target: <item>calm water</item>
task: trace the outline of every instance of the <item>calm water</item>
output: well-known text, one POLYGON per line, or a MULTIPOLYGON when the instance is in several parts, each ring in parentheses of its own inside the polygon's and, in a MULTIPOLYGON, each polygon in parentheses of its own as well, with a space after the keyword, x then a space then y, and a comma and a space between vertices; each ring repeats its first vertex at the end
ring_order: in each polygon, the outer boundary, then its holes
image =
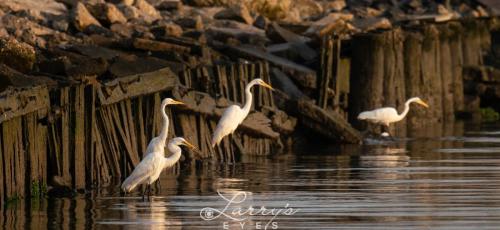
POLYGON ((116 186, 71 199, 67 198, 50 199, 26 203, 22 201, 12 204, 1 213, 0 220, 4 228, 13 229, 25 228, 90 229, 220 229, 265 229, 303 229, 500 229, 500 125, 490 125, 466 127, 455 125, 449 135, 431 138, 411 138, 386 141, 370 139, 365 146, 328 147, 265 158, 245 158, 235 164, 206 163, 198 165, 184 164, 176 174, 164 173, 161 179, 161 191, 149 201, 143 201, 138 193, 121 197, 116 186), (251 207, 267 211, 266 215, 250 215, 247 210, 251 207), (205 220, 200 217, 201 210, 204 217, 212 220, 205 220), (218 216, 222 212, 228 216, 218 216))

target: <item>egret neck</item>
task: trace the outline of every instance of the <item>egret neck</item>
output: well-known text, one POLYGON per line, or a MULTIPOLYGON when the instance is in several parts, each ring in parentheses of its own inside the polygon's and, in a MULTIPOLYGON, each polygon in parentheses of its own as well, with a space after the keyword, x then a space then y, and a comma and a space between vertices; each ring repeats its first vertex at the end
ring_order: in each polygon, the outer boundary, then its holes
POLYGON ((164 105, 163 103, 161 110, 161 114, 163 118, 163 124, 162 129, 160 133, 159 138, 161 141, 161 143, 164 147, 167 138, 169 125, 169 119, 165 111, 167 104, 166 102, 164 105))
POLYGON ((251 108, 253 97, 253 96, 250 90, 256 83, 257 85, 258 79, 255 79, 248 84, 245 89, 246 99, 243 109, 244 112, 244 116, 242 117, 246 117, 248 114, 251 108))
POLYGON ((396 121, 399 121, 403 119, 407 114, 409 112, 410 106, 411 103, 416 101, 420 99, 414 98, 412 98, 410 99, 405 102, 405 106, 403 112, 399 115, 398 116, 398 120, 396 121))
POLYGON ((166 167, 170 167, 172 166, 180 159, 182 150, 178 145, 178 143, 174 142, 169 142, 168 147, 167 145, 168 150, 173 154, 170 156, 165 158, 164 168, 166 167))

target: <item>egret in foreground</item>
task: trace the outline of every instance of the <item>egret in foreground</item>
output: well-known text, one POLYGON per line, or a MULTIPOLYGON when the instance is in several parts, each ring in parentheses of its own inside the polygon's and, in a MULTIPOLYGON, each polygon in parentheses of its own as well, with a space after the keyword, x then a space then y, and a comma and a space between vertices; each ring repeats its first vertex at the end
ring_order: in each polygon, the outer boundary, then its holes
POLYGON ((248 83, 245 89, 246 100, 242 109, 240 106, 234 105, 229 106, 224 112, 215 129, 211 142, 212 147, 215 147, 223 138, 229 134, 231 134, 235 131, 239 124, 241 124, 249 113, 252 104, 253 96, 250 90, 255 85, 260 85, 269 89, 274 90, 271 86, 259 78, 257 78, 248 83))
POLYGON ((404 110, 400 115, 395 108, 390 107, 386 107, 360 113, 358 116, 358 120, 366 120, 369 122, 377 124, 382 124, 388 128, 391 123, 397 122, 405 118, 410 108, 410 104, 414 102, 428 108, 428 105, 422 100, 418 97, 413 97, 406 101, 404 110))
POLYGON ((160 134, 152 139, 151 140, 148 145, 145 153, 144 156, 146 156, 150 153, 157 152, 161 152, 163 156, 163 154, 165 147, 166 141, 168 134, 169 123, 169 119, 165 111, 165 109, 167 105, 179 104, 184 104, 183 102, 177 101, 171 98, 164 98, 166 99, 162 100, 161 107, 161 113, 163 120, 163 122, 160 134))
POLYGON ((196 148, 182 137, 176 137, 169 141, 167 148, 173 154, 168 157, 164 157, 164 151, 158 152, 153 152, 144 157, 141 162, 137 165, 133 171, 130 176, 125 179, 121 186, 121 189, 126 192, 130 192, 139 185, 146 184, 148 188, 148 196, 150 195, 151 189, 151 184, 155 182, 159 177, 163 169, 171 167, 180 159, 182 150, 179 146, 184 145, 192 149, 196 148))

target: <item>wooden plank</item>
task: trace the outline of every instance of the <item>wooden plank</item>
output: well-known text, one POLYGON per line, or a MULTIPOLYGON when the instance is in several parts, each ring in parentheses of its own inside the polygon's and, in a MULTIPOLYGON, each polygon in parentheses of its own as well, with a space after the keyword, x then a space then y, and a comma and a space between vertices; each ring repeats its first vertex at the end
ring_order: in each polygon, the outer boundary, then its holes
POLYGON ((38 158, 38 177, 39 175, 38 182, 41 187, 40 189, 46 188, 47 184, 47 171, 48 169, 47 164, 48 164, 47 160, 48 152, 47 154, 48 131, 48 126, 39 122, 40 118, 47 117, 47 109, 43 109, 38 111, 37 119, 36 142, 36 153, 35 153, 38 158))
POLYGON ((16 160, 15 169, 15 182, 17 192, 17 196, 21 198, 25 196, 26 180, 25 182, 26 172, 26 153, 24 149, 23 137, 22 128, 22 121, 21 117, 14 118, 12 121, 15 121, 15 128, 14 132, 15 138, 15 149, 14 156, 16 160))
POLYGON ((24 145, 26 149, 27 153, 26 152, 27 158, 27 168, 29 171, 29 178, 28 191, 33 191, 37 189, 35 183, 38 182, 39 176, 38 174, 39 172, 38 168, 39 164, 38 159, 38 155, 37 157, 38 152, 36 148, 37 130, 37 126, 36 113, 32 113, 22 117, 23 121, 23 134, 25 142, 24 145))
POLYGON ((320 65, 321 67, 320 72, 321 70, 320 77, 321 75, 320 83, 318 86, 319 90, 318 99, 318 106, 324 109, 326 109, 329 97, 328 88, 329 90, 330 81, 333 81, 332 76, 334 72, 332 69, 334 64, 334 55, 336 60, 338 60, 339 54, 340 52, 334 54, 333 52, 341 50, 334 50, 334 40, 331 36, 327 36, 323 38, 323 44, 322 42, 320 65))
POLYGON ((315 59, 317 55, 316 51, 315 51, 306 44, 310 39, 306 37, 297 34, 282 27, 278 24, 276 22, 272 22, 271 25, 274 30, 286 41, 291 44, 290 48, 294 49, 296 53, 298 53, 304 60, 309 61, 315 59))
POLYGON ((97 135, 96 131, 94 128, 96 121, 95 103, 96 93, 95 86, 91 84, 86 86, 84 90, 85 98, 85 115, 86 113, 85 122, 85 153, 86 177, 86 186, 95 183, 99 184, 99 180, 95 179, 97 173, 96 160, 98 152, 97 151, 96 141, 97 135))
MULTIPOLYGON (((4 130, 3 124, 0 123, 0 130, 2 131, 0 137, 0 210, 3 210, 3 204, 5 203, 4 200, 6 200, 6 193, 3 188, 6 188, 8 179, 4 171, 7 166, 4 161, 5 155, 4 148, 5 148, 3 144, 4 142, 4 136, 3 128, 4 130)), ((2 220, 4 215, 0 215, 0 220, 2 220)), ((1 223, 3 225, 2 221, 0 221, 0 225, 1 223)))
POLYGON ((73 171, 74 185, 76 189, 84 189, 85 187, 86 168, 85 153, 85 116, 86 118, 85 109, 85 86, 82 84, 76 86, 72 89, 74 92, 72 100, 72 118, 72 135, 74 135, 73 154, 74 154, 73 161, 73 171))
POLYGON ((61 131, 60 140, 60 147, 61 149, 60 154, 58 157, 61 166, 61 170, 59 175, 66 181, 72 181, 70 169, 72 165, 70 159, 71 161, 71 151, 72 143, 70 143, 70 138, 74 136, 69 134, 72 133, 72 129, 70 117, 72 101, 71 103, 70 98, 70 87, 65 87, 60 90, 60 97, 59 102, 62 108, 62 115, 60 121, 60 133, 61 131))
POLYGON ((304 87, 314 89, 317 87, 316 78, 316 72, 309 68, 298 64, 291 61, 272 54, 266 52, 262 50, 257 47, 249 45, 243 45, 239 46, 227 46, 230 50, 239 54, 245 57, 263 59, 269 61, 275 65, 280 67, 304 87))
POLYGON ((48 90, 46 86, 36 86, 31 88, 17 89, 10 88, 0 93, 0 123, 10 119, 24 115, 44 108, 48 108, 50 103, 48 90))
POLYGON ((12 121, 7 121, 2 124, 3 150, 3 155, 5 187, 5 195, 4 197, 6 200, 12 197, 14 193, 14 185, 13 180, 15 180, 13 173, 14 167, 14 163, 12 159, 14 150, 14 143, 12 143, 12 138, 13 134, 11 126, 12 121))
POLYGON ((148 51, 159 52, 169 52, 173 51, 183 53, 188 53, 192 50, 190 49, 192 48, 184 46, 170 43, 166 42, 156 41, 147 39, 139 38, 134 38, 132 42, 132 44, 134 48, 148 51))
POLYGON ((126 99, 161 91, 172 90, 177 83, 177 76, 168 68, 164 68, 156 71, 124 77, 104 83, 98 88, 98 94, 101 105, 109 105, 126 99))

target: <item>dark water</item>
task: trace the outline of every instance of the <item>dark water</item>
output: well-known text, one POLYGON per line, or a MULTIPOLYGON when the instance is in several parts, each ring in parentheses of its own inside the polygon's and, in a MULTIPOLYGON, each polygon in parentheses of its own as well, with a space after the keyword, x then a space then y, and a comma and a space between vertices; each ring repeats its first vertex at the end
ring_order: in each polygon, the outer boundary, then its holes
POLYGON ((31 228, 38 229, 52 228, 63 229, 211 229, 266 229, 302 229, 500 229, 500 125, 471 125, 464 129, 459 123, 448 135, 431 138, 397 139, 392 141, 368 140, 368 144, 360 147, 353 146, 307 149, 297 154, 287 154, 270 157, 248 157, 235 164, 206 163, 202 165, 183 164, 177 175, 166 173, 162 174, 161 191, 149 201, 142 201, 138 193, 125 197, 120 197, 117 188, 113 187, 71 199, 51 199, 10 204, 0 217, 3 227, 7 229, 31 228), (254 207, 253 212, 261 215, 250 215, 249 207, 254 207), (213 220, 205 220, 200 217, 200 211, 203 217, 213 220), (230 201, 224 200, 219 193, 230 201))

